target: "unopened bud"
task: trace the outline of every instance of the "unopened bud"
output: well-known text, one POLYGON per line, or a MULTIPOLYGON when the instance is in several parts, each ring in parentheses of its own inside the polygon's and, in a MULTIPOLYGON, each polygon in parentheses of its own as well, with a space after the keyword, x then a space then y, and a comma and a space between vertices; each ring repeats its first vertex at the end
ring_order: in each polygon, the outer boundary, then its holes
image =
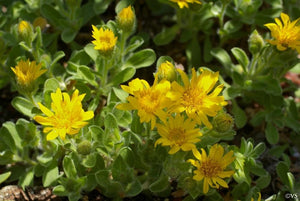
POLYGON ((262 37, 257 31, 258 30, 254 30, 251 34, 248 40, 249 47, 249 51, 253 54, 255 54, 259 52, 262 48, 264 45, 264 41, 262 37))
POLYGON ((39 27, 41 28, 41 30, 45 29, 47 25, 47 20, 46 19, 41 17, 37 17, 33 22, 33 26, 34 28, 39 27))
POLYGON ((30 41, 32 37, 33 33, 33 30, 31 24, 28 22, 23 20, 23 21, 20 22, 18 26, 18 32, 21 39, 25 41, 30 41))
POLYGON ((171 62, 167 61, 163 62, 165 63, 161 63, 157 70, 157 75, 159 80, 163 79, 167 79, 168 81, 172 81, 176 80, 176 70, 174 66, 171 62))
POLYGON ((132 9, 131 5, 130 5, 127 7, 122 9, 117 15, 117 22, 120 28, 126 32, 131 32, 133 30, 135 22, 135 14, 132 9))
POLYGON ((224 133, 231 130, 233 126, 234 122, 233 117, 231 115, 221 112, 223 113, 219 113, 218 115, 214 117, 213 122, 213 127, 217 132, 224 133))
POLYGON ((86 140, 83 140, 85 141, 80 142, 77 147, 77 149, 78 153, 84 155, 88 155, 91 151, 92 146, 90 141, 86 140))

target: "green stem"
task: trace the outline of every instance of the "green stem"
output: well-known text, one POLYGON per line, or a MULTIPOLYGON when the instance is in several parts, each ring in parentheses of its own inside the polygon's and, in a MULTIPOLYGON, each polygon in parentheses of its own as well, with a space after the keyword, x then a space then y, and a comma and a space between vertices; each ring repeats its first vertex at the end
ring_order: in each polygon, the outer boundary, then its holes
POLYGON ((122 64, 123 63, 123 59, 125 46, 125 43, 128 37, 128 34, 127 33, 123 31, 121 35, 120 51, 119 60, 122 64))

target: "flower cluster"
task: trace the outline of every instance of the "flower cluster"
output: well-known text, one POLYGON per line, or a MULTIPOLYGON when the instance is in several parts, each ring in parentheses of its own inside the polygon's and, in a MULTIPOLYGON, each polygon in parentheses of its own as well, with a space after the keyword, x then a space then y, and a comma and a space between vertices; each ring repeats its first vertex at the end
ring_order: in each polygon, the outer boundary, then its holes
POLYGON ((181 80, 174 80, 175 76, 172 75, 174 81, 172 82, 168 80, 166 74, 173 73, 172 69, 173 65, 167 61, 159 66, 160 70, 156 73, 154 83, 151 87, 146 80, 135 79, 127 85, 121 85, 122 89, 130 94, 127 98, 128 102, 119 104, 117 108, 123 110, 137 110, 140 118, 140 122, 151 122, 151 129, 157 128, 159 137, 155 143, 155 147, 159 144, 170 147, 169 154, 174 154, 180 150, 185 151, 192 151, 195 156, 201 163, 194 160, 188 160, 196 167, 194 179, 199 181, 204 179, 204 187, 203 192, 207 194, 209 185, 214 188, 219 188, 219 186, 228 187, 227 183, 220 178, 229 177, 235 172, 231 171, 223 171, 234 159, 232 151, 228 153, 222 158, 224 151, 221 145, 216 144, 211 148, 209 157, 206 157, 206 151, 202 149, 202 154, 199 153, 196 143, 200 141, 202 136, 201 127, 203 124, 207 129, 212 129, 211 117, 215 117, 223 108, 227 103, 220 94, 223 88, 222 84, 215 86, 218 81, 219 73, 211 71, 207 69, 200 69, 199 74, 192 68, 192 77, 190 81, 187 74, 181 69, 176 70, 180 74, 181 80), (163 76, 158 79, 159 74, 163 76))

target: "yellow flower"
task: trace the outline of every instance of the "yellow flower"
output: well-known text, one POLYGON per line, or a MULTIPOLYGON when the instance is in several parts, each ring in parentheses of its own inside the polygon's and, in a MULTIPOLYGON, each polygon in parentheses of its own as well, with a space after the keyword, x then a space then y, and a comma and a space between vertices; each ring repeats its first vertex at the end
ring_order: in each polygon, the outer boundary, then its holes
POLYGON ((37 78, 47 71, 46 69, 41 69, 41 63, 37 65, 35 61, 30 62, 29 59, 26 61, 22 61, 24 60, 19 61, 15 67, 16 68, 11 67, 11 68, 15 75, 16 75, 18 84, 26 88, 31 86, 37 78))
POLYGON ((137 78, 131 81, 128 86, 121 85, 122 89, 132 95, 127 97, 128 103, 122 103, 117 106, 118 109, 123 110, 138 110, 138 115, 140 118, 140 122, 151 122, 151 129, 153 129, 156 123, 156 118, 158 117, 164 119, 167 117, 163 109, 166 108, 170 101, 166 96, 170 89, 170 84, 167 80, 158 81, 156 76, 153 86, 150 87, 147 81, 143 80, 137 78))
POLYGON ((113 51, 117 41, 117 37, 114 34, 112 30, 108 29, 103 29, 102 27, 98 30, 93 24, 92 26, 93 30, 92 32, 92 36, 95 40, 91 42, 95 45, 94 49, 99 50, 102 54, 106 55, 110 55, 113 51))
POLYGON ((170 146, 171 148, 169 152, 169 154, 173 154, 180 150, 186 151, 195 150, 196 148, 195 143, 200 141, 199 137, 203 135, 202 134, 199 129, 200 128, 195 128, 196 124, 197 123, 193 121, 190 119, 186 119, 185 121, 184 117, 179 114, 178 113, 175 117, 171 116, 165 124, 165 125, 161 124, 157 124, 158 133, 160 134, 161 138, 160 138, 155 142, 155 146, 158 144, 162 144, 162 146, 170 146))
POLYGON ((209 152, 209 156, 208 157, 204 149, 200 149, 202 150, 202 154, 198 153, 193 155, 198 159, 197 161, 192 159, 188 160, 191 164, 197 168, 194 172, 195 175, 193 177, 194 180, 199 181, 203 180, 203 193, 207 193, 209 189, 209 186, 213 188, 217 188, 218 190, 219 186, 221 186, 227 188, 229 188, 228 187, 227 183, 222 178, 229 177, 234 174, 234 171, 224 171, 225 168, 234 161, 235 158, 233 156, 233 151, 229 151, 228 153, 223 156, 224 152, 224 150, 222 146, 218 144, 216 144, 211 147, 209 152))
POLYGON ((124 8, 118 13, 117 17, 117 21, 121 29, 125 30, 126 31, 131 31, 133 28, 135 21, 135 15, 132 9, 131 5, 127 6, 129 7, 124 8))
POLYGON ((176 70, 174 66, 171 62, 167 61, 162 63, 161 63, 157 70, 157 75, 159 79, 164 79, 164 78, 170 81, 174 81, 176 78, 176 70))
POLYGON ((34 120, 43 125, 46 126, 43 130, 44 133, 48 133, 47 136, 47 140, 53 140, 59 136, 64 141, 66 134, 73 135, 78 133, 81 128, 89 123, 85 121, 92 119, 95 114, 91 111, 86 112, 82 109, 82 105, 81 101, 84 99, 85 94, 78 95, 79 91, 76 89, 73 94, 71 98, 66 92, 62 93, 59 87, 56 92, 51 94, 52 103, 51 104, 52 111, 40 103, 38 103, 41 110, 47 117, 38 115, 34 117, 34 120))
POLYGON ((190 82, 188 77, 182 70, 178 69, 184 84, 184 87, 175 82, 172 83, 172 91, 169 96, 174 102, 169 109, 172 112, 181 112, 185 111, 187 115, 191 118, 195 120, 200 124, 203 122, 206 127, 213 128, 207 117, 208 116, 216 116, 219 111, 227 104, 223 96, 218 96, 223 88, 222 84, 215 87, 215 85, 218 80, 219 73, 201 69, 201 73, 198 77, 195 69, 192 69, 192 77, 190 82))
POLYGON ((183 7, 189 8, 188 2, 189 3, 196 3, 200 4, 202 3, 198 0, 169 0, 176 3, 177 3, 180 8, 180 9, 185 8, 183 7))
POLYGON ((276 46, 278 50, 283 51, 287 49, 288 48, 296 49, 299 54, 300 54, 300 25, 296 23, 300 22, 300 17, 296 20, 291 22, 289 17, 286 13, 281 13, 281 21, 277 18, 275 18, 276 25, 275 23, 269 23, 264 25, 271 31, 271 36, 275 39, 271 40, 267 40, 269 43, 276 46))

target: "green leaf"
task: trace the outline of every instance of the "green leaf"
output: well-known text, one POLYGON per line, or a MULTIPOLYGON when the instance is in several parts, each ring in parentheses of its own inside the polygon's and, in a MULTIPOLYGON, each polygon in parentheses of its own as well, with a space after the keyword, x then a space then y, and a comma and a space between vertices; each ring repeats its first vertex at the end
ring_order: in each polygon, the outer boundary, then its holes
POLYGON ((284 162, 279 162, 276 167, 276 170, 277 174, 280 178, 283 183, 284 184, 288 186, 289 186, 289 182, 290 184, 288 176, 289 168, 284 162))
POLYGON ((115 86, 119 85, 119 84, 127 81, 132 78, 135 74, 136 71, 135 68, 131 67, 128 67, 126 68, 120 72, 115 76, 113 77, 112 84, 115 86))
POLYGON ((257 158, 265 151, 266 147, 266 145, 262 142, 258 144, 253 150, 251 154, 251 157, 256 158, 257 158))
POLYGON ((89 55, 94 62, 96 61, 99 54, 99 52, 93 48, 96 47, 92 44, 90 43, 88 44, 84 47, 84 51, 89 55))
POLYGON ((12 106, 18 111, 23 114, 27 116, 32 117, 35 115, 31 113, 32 109, 36 106, 33 103, 26 99, 22 97, 18 96, 14 98, 13 98, 12 102, 12 106))
POLYGON ((40 9, 42 15, 53 24, 58 25, 62 18, 63 19, 65 18, 55 9, 54 8, 54 7, 48 4, 43 4, 40 9))
POLYGON ((139 68, 146 67, 151 65, 155 62, 156 58, 155 52, 151 49, 145 49, 143 50, 142 50, 133 54, 134 55, 130 56, 122 67, 122 69, 129 67, 133 67, 137 69, 139 68))
POLYGON ((56 183, 57 180, 59 176, 59 172, 56 162, 54 162, 54 163, 46 168, 43 174, 43 179, 42 177, 43 182, 43 186, 46 187, 50 186, 56 183))
POLYGON ((282 88, 281 88, 279 80, 274 78, 270 75, 266 76, 259 76, 255 77, 255 80, 253 80, 252 87, 254 90, 258 90, 263 91, 267 94, 271 94, 275 96, 281 96, 282 92, 282 88))
POLYGON ((133 51, 139 47, 144 43, 144 39, 140 36, 133 36, 130 40, 128 46, 126 47, 125 54, 126 54, 133 51))
POLYGON ((193 38, 188 44, 186 51, 186 53, 189 63, 190 66, 200 66, 201 64, 201 49, 198 40, 197 36, 196 38, 193 38))
POLYGON ((156 45, 158 46, 165 45, 169 44, 172 40, 173 41, 176 36, 177 33, 179 29, 179 27, 178 25, 174 25, 174 26, 167 28, 163 28, 163 29, 160 33, 155 36, 153 40, 155 44, 156 45))
POLYGON ((290 172, 287 173, 289 183, 288 184, 290 185, 288 185, 291 193, 292 192, 294 191, 295 179, 294 175, 290 172))
POLYGON ((258 179, 255 181, 256 185, 256 187, 261 188, 259 189, 263 189, 267 187, 268 187, 271 181, 271 177, 269 173, 265 174, 267 175, 262 176, 258 179))
POLYGON ((95 153, 91 153, 93 154, 89 154, 86 158, 83 159, 82 164, 84 167, 89 168, 93 168, 96 164, 97 154, 95 153))
POLYGON ((233 101, 233 105, 232 114, 233 112, 235 122, 237 127, 240 128, 244 127, 247 122, 247 118, 246 114, 238 105, 235 101, 233 101))
POLYGON ((132 197, 137 195, 142 192, 143 189, 141 183, 140 184, 139 180, 135 179, 135 180, 127 185, 125 189, 125 193, 127 197, 132 197))
POLYGON ((118 13, 124 8, 128 7, 128 6, 133 4, 135 2, 132 0, 123 0, 119 2, 118 3, 115 8, 115 12, 118 13))
POLYGON ((117 119, 116 118, 112 113, 108 113, 105 117, 104 122, 105 128, 108 129, 113 129, 118 127, 117 119))
POLYGON ((73 161, 70 156, 68 156, 68 155, 64 157, 63 162, 63 166, 64 172, 68 178, 75 178, 77 177, 77 173, 75 165, 73 161))
POLYGON ((110 182, 109 179, 110 172, 107 170, 99 170, 101 171, 97 171, 97 173, 95 175, 97 183, 101 186, 105 186, 110 182))
POLYGON ((129 170, 130 170, 127 164, 124 160, 122 156, 118 156, 114 162, 112 168, 112 175, 114 179, 115 180, 126 183, 130 179, 131 173, 129 170))
POLYGON ((232 52, 234 56, 242 67, 243 67, 244 72, 247 72, 247 68, 249 64, 249 59, 246 53, 241 48, 235 47, 231 49, 231 53, 232 52))
POLYGON ((95 75, 92 73, 90 68, 86 66, 80 66, 78 69, 77 74, 78 72, 78 76, 82 77, 81 78, 89 83, 94 86, 98 86, 96 81, 95 80, 95 75))
POLYGON ((126 102, 127 101, 128 93, 121 89, 113 87, 114 88, 112 88, 115 94, 122 102, 126 102))
POLYGON ((59 51, 55 53, 52 60, 51 65, 52 66, 58 62, 59 60, 65 56, 65 53, 63 51, 59 51))
POLYGON ((168 56, 163 56, 159 57, 159 59, 157 61, 156 66, 157 70, 161 64, 166 62, 167 61, 171 62, 169 63, 174 63, 174 59, 173 61, 172 57, 168 56))
POLYGON ((67 196, 69 193, 63 185, 57 185, 59 186, 55 186, 53 189, 53 193, 56 195, 61 196, 67 196))
POLYGON ((273 124, 274 123, 268 122, 266 128, 265 132, 267 141, 271 144, 276 144, 278 142, 279 138, 279 134, 276 128, 273 124))
POLYGON ((154 182, 149 186, 149 190, 154 193, 158 193, 163 191, 168 188, 169 184, 170 185, 168 176, 163 173, 161 173, 160 177, 154 182))
POLYGON ((224 49, 220 48, 215 48, 211 50, 211 54, 222 64, 225 69, 227 74, 230 75, 231 70, 232 72, 233 65, 231 59, 229 55, 224 49))
POLYGON ((12 172, 5 172, 7 173, 0 174, 0 185, 2 183, 10 177, 11 173, 12 172))
POLYGON ((69 43, 73 41, 76 36, 78 32, 78 31, 72 28, 66 27, 68 28, 64 29, 61 35, 61 39, 66 43, 69 43))
POLYGON ((1 130, 1 136, 6 145, 14 152, 15 152, 18 150, 23 150, 23 146, 21 144, 22 139, 21 139, 19 134, 16 128, 16 125, 12 122, 5 122, 2 127, 1 130))
POLYGON ((57 79, 53 78, 50 78, 46 80, 44 86, 44 92, 48 91, 55 92, 56 92, 57 88, 61 87, 60 86, 59 81, 57 79))
POLYGON ((134 155, 130 147, 124 147, 120 149, 119 153, 126 162, 130 167, 134 167, 135 161, 134 155))
POLYGON ((33 182, 34 174, 34 170, 35 169, 31 168, 28 170, 23 171, 26 173, 22 175, 19 179, 18 185, 22 187, 23 189, 27 186, 30 186, 33 182))

